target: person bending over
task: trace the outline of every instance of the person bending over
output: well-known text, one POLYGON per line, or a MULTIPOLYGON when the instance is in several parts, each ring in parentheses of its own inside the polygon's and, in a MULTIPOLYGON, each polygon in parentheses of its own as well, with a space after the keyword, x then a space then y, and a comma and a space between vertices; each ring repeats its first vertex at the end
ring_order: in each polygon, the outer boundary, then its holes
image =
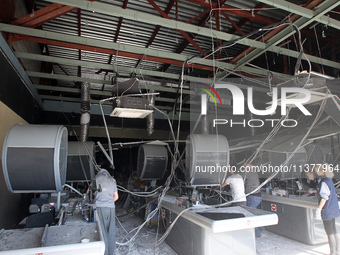
POLYGON ((223 188, 228 185, 229 185, 231 190, 232 196, 232 200, 234 201, 236 201, 231 204, 234 205, 245 206, 246 204, 246 199, 245 195, 244 182, 242 176, 234 171, 230 171, 231 175, 226 179, 224 183, 219 186, 222 188, 223 188))

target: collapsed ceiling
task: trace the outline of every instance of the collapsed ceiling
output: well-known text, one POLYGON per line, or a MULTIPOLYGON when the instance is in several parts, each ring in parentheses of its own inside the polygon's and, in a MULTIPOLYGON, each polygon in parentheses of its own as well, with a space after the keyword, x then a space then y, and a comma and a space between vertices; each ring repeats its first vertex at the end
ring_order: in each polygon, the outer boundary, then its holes
MULTIPOLYGON (((218 0, 126 0, 122 1, 114 0, 89 1, 83 0, 55 0, 39 1, 28 0, 26 1, 3 1, 2 5, 7 12, 0 13, 0 28, 8 44, 1 42, 1 48, 11 47, 22 65, 32 84, 31 90, 36 90, 35 97, 52 116, 56 112, 63 112, 71 115, 79 112, 80 92, 81 84, 87 82, 91 88, 91 114, 100 115, 98 104, 102 100, 112 96, 115 85, 133 78, 138 78, 142 93, 153 91, 159 94, 155 98, 155 106, 166 113, 174 119, 178 119, 179 90, 181 86, 183 95, 182 120, 189 120, 188 116, 190 105, 196 103, 189 100, 190 87, 197 83, 213 84, 234 77, 249 79, 264 78, 275 84, 292 78, 296 71, 309 70, 335 78, 339 76, 339 47, 338 38, 340 26, 340 2, 336 0, 285 1, 281 0, 234 1, 218 0)), ((254 89, 263 92, 269 91, 269 86, 254 83, 254 89)), ((125 120, 124 126, 136 126, 136 121, 125 120)), ((94 125, 99 125, 101 117, 90 119, 94 125)), ((108 108, 105 113, 111 114, 111 102, 106 102, 108 108)), ((115 126, 122 127, 122 120, 114 120, 115 126)), ((263 101, 259 95, 258 102, 263 101)), ((161 119, 166 117, 157 115, 161 119)))

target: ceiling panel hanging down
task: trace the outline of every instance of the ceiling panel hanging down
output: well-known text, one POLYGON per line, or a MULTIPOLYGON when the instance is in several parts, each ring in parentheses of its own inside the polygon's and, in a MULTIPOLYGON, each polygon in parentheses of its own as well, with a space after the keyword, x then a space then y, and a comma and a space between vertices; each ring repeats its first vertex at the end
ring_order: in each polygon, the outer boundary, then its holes
MULTIPOLYGON (((160 93, 155 104, 170 112, 178 101, 178 89, 183 79, 185 87, 197 82, 209 84, 231 77, 242 77, 246 79, 269 78, 278 83, 292 78, 296 71, 296 63, 301 60, 301 66, 299 71, 308 70, 334 77, 338 76, 340 68, 338 39, 340 25, 339 2, 335 0, 290 1, 278 0, 227 1, 203 0, 107 0, 97 1, 75 0, 35 0, 33 6, 33 10, 21 10, 11 22, 0 22, 0 28, 26 72, 43 100, 67 100, 75 102, 79 100, 78 90, 81 82, 90 82, 95 102, 108 97, 107 91, 117 78, 127 79, 137 77, 146 84, 156 82, 151 87, 160 93), (24 43, 35 43, 42 50, 39 52, 23 47, 24 43), (42 62, 42 69, 34 70, 26 63, 42 62)), ((269 91, 270 84, 262 83, 254 86, 255 91, 269 91)), ((240 88, 245 89, 240 83, 240 88)))

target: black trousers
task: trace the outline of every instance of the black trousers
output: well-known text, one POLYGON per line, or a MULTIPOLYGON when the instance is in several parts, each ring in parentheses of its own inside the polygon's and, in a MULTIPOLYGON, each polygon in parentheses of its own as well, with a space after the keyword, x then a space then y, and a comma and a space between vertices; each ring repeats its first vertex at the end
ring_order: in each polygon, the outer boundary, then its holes
POLYGON ((340 237, 338 233, 337 232, 335 222, 335 218, 334 218, 330 220, 323 220, 324 229, 325 229, 328 239, 330 250, 330 254, 333 255, 340 255, 340 237))

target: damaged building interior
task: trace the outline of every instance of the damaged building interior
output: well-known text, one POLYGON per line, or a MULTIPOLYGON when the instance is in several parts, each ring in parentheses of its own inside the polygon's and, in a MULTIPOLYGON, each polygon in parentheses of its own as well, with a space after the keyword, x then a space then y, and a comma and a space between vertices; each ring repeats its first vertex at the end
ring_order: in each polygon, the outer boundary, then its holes
MULTIPOLYGON (((112 242, 117 255, 160 254, 180 255, 251 254, 258 255, 277 254, 284 255, 335 254, 325 224, 325 207, 320 207, 322 196, 322 182, 331 178, 330 194, 340 195, 340 1, 333 0, 0 0, 0 160, 0 254, 109 254, 112 242), (97 178, 104 168, 115 181, 119 199, 114 202, 115 240, 107 233, 98 198, 108 190, 97 178), (241 181, 242 194, 236 192, 236 184, 230 183, 237 178, 241 181), (254 207, 248 203, 251 197, 259 202, 254 207), (256 185, 248 186, 250 181, 256 179, 256 185)), ((340 230, 340 219, 336 217, 333 224, 340 230)))

